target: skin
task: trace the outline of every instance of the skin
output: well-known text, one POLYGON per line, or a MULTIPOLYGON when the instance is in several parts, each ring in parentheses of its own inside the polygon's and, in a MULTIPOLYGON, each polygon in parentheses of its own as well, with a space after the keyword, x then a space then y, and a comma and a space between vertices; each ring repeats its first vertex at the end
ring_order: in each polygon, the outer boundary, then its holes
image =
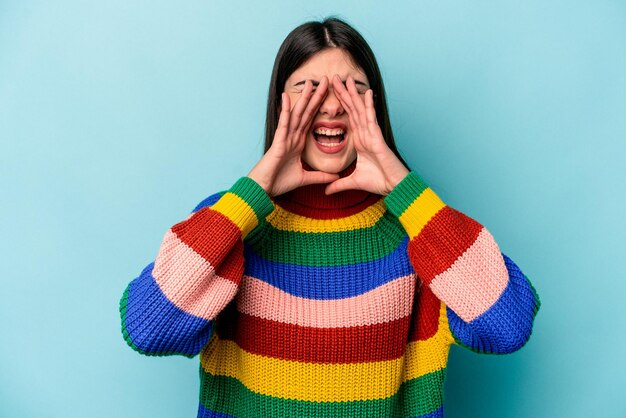
POLYGON ((328 183, 326 194, 352 189, 366 190, 381 195, 387 195, 409 172, 385 143, 381 130, 377 123, 373 101, 373 92, 363 71, 351 63, 350 56, 344 49, 330 48, 316 54, 290 75, 285 84, 277 129, 270 148, 247 176, 254 180, 272 197, 305 185, 317 183, 328 183), (342 122, 347 126, 346 145, 340 153, 326 154, 317 148, 312 132, 312 126, 316 121, 342 122), (356 169, 348 176, 339 179, 338 172, 350 165, 356 157, 356 169), (304 171, 301 162, 302 157, 315 171, 304 171), (319 82, 315 88, 312 80, 319 82))
MULTIPOLYGON (((308 79, 317 84, 324 75, 330 80, 336 73, 344 81, 349 75, 359 82, 357 87, 359 94, 364 95, 369 87, 368 79, 364 72, 357 67, 350 61, 350 57, 343 49, 331 48, 322 51, 311 58, 295 71, 291 75, 286 81, 284 90, 289 96, 290 103, 296 103, 302 94, 305 85, 300 82, 308 79)), ((302 159, 308 163, 312 168, 329 173, 338 173, 350 165, 357 156, 353 141, 350 136, 350 123, 349 118, 334 90, 333 86, 329 85, 315 117, 313 123, 320 121, 342 122, 348 126, 348 134, 345 139, 346 145, 341 152, 334 154, 327 154, 317 148, 312 130, 311 128, 307 137, 302 155, 302 159)))

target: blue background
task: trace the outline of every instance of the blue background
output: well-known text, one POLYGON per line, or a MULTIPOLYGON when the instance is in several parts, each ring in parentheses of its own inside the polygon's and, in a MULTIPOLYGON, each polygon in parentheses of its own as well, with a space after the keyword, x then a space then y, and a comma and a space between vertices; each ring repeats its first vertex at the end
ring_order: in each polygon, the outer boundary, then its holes
POLYGON ((626 184, 626 4, 622 1, 408 1, 385 4, 379 1, 284 1, 280 2, 206 1, 0 1, 0 236, 2 299, 0 306, 0 415, 6 417, 195 417, 198 397, 198 359, 141 357, 123 342, 117 305, 126 286, 155 256, 167 228, 181 220, 207 195, 229 187, 251 169, 262 156, 266 97, 273 60, 284 37, 298 24, 334 13, 355 26, 369 42, 381 66, 398 147, 411 165, 448 204, 483 223, 536 286, 543 303, 529 344, 507 356, 481 355, 456 347, 452 348, 446 385, 447 417, 622 417, 626 415, 624 268, 626 226, 623 218, 626 184))

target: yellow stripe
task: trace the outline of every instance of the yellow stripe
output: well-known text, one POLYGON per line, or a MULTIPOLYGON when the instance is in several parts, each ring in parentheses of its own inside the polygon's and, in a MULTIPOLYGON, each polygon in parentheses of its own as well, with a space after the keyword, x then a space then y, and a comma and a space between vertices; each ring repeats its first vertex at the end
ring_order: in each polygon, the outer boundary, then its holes
POLYGON ((375 362, 336 364, 309 363, 268 357, 247 352, 231 340, 220 340, 217 334, 213 334, 212 339, 201 354, 201 365, 207 373, 232 377, 237 379, 251 391, 273 397, 318 402, 328 401, 335 402, 386 398, 396 394, 402 382, 445 368, 448 360, 449 345, 441 335, 447 331, 440 326, 438 332, 428 340, 409 343, 404 357, 393 360, 375 362), (386 384, 375 384, 382 381, 386 384))
POLYGON ((277 229, 280 230, 294 232, 317 233, 339 232, 360 229, 370 227, 376 224, 386 211, 386 207, 382 199, 376 203, 373 204, 361 212, 347 217, 335 219, 324 219, 312 220, 309 218, 292 213, 283 208, 277 206, 274 212, 267 217, 267 221, 277 229))
POLYGON ((432 217, 440 210, 447 205, 436 195, 432 189, 426 188, 409 206, 402 214, 399 218, 399 220, 404 227, 410 238, 417 236, 432 217))
POLYGON ((447 314, 447 308, 444 302, 441 302, 440 305, 439 328, 437 333, 441 339, 445 344, 449 345, 455 342, 454 338, 450 330, 447 314))
POLYGON ((242 237, 246 237, 258 224, 257 216, 251 206, 240 197, 231 192, 226 192, 211 208, 227 216, 231 221, 237 225, 242 232, 242 237))

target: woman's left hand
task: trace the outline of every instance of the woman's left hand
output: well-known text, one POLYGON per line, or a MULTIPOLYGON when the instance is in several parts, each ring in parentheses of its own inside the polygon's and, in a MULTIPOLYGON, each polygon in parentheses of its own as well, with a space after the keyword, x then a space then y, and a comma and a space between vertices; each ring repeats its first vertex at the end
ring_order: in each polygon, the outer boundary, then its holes
POLYGON ((396 156, 387 145, 377 122, 373 99, 373 91, 368 88, 363 100, 357 90, 353 78, 349 76, 344 87, 339 77, 334 75, 332 81, 335 94, 348 114, 350 123, 350 133, 357 155, 356 167, 350 175, 334 181, 327 186, 325 191, 326 195, 345 190, 356 189, 368 191, 385 196, 410 172, 396 156))

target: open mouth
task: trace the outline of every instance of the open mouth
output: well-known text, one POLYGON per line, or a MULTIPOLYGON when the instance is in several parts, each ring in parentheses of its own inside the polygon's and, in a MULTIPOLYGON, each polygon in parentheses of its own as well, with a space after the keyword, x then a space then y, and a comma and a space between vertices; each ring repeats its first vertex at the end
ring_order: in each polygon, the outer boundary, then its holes
POLYGON ((314 131, 313 134, 315 141, 324 146, 325 147, 331 147, 329 148, 340 146, 343 142, 346 136, 346 132, 342 131, 334 132, 329 132, 327 131, 323 133, 314 131))

